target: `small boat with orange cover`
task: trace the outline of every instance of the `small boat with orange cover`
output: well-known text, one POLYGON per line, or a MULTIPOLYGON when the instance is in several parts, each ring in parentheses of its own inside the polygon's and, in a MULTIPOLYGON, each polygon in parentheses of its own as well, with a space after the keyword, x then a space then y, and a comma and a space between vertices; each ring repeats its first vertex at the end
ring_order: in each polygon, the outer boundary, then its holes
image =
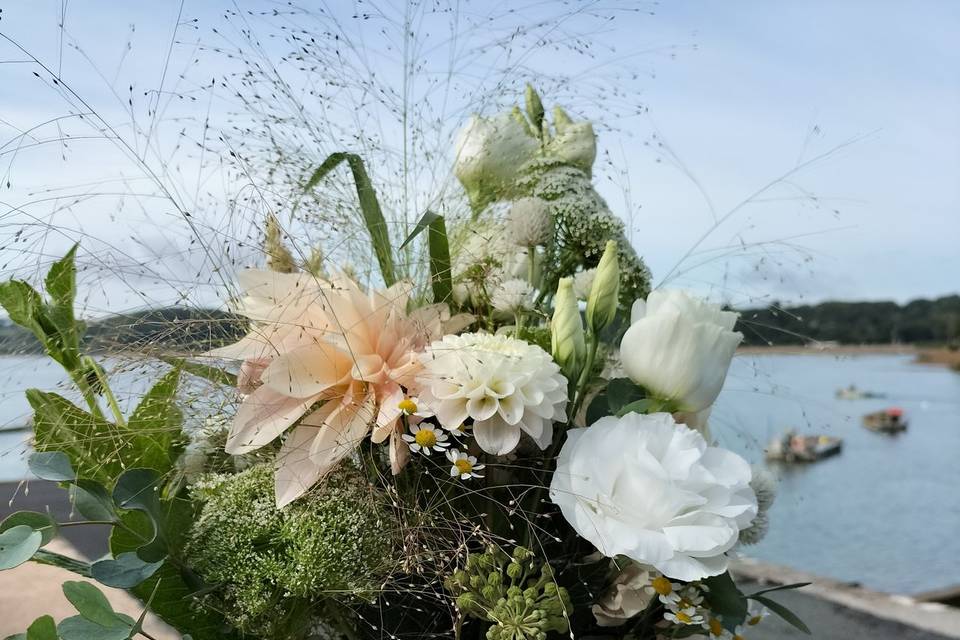
POLYGON ((908 423, 901 408, 897 407, 891 407, 880 411, 869 413, 863 416, 863 424, 867 428, 874 431, 886 433, 897 433, 905 431, 908 427, 908 423))

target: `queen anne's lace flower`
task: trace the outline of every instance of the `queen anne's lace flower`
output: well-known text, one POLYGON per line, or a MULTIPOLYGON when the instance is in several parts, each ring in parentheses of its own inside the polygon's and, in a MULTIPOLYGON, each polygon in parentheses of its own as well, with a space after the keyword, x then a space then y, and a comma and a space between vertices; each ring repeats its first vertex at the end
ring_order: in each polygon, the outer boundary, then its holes
POLYGON ((728 561, 725 553, 737 543, 739 531, 749 525, 757 513, 757 502, 749 483, 752 474, 748 463, 734 453, 708 445, 700 433, 676 423, 668 413, 646 415, 632 413, 620 418, 606 416, 587 428, 570 429, 560 453, 549 493, 573 528, 608 557, 624 555, 639 563, 650 565, 672 579, 691 581, 726 572, 728 561))
POLYGON ((420 399, 434 414, 442 426, 455 431, 468 419, 472 419, 474 437, 484 451, 499 455, 509 453, 517 446, 522 432, 526 432, 544 450, 553 438, 553 421, 563 419, 567 400, 567 383, 558 366, 542 348, 505 336, 474 333, 458 335, 448 335, 432 344, 421 357, 423 370, 416 380, 421 386, 420 399))

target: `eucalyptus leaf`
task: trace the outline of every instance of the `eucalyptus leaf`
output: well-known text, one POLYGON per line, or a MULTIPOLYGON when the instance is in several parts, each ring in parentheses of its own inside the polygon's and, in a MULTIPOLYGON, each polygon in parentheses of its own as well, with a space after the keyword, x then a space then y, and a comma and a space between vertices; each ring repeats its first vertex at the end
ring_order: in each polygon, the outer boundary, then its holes
POLYGON ((117 557, 105 559, 95 562, 91 567, 91 574, 94 579, 107 586, 124 589, 130 589, 142 583, 155 573, 164 564, 164 560, 149 563, 141 559, 136 552, 120 553, 117 557))
POLYGON ((116 514, 111 496, 102 484, 91 480, 79 479, 73 485, 70 490, 71 499, 78 512, 90 521, 116 521, 116 514))
POLYGON ((43 537, 41 533, 26 525, 17 525, 0 533, 0 570, 12 569, 29 560, 40 548, 43 537))
POLYGON ((762 604, 785 621, 804 633, 810 635, 811 631, 807 625, 795 614, 783 605, 767 597, 754 595, 750 598, 762 604))
POLYGON ((42 534, 41 547, 47 544, 57 535, 58 525, 49 515, 37 512, 27 511, 18 511, 11 514, 0 523, 0 532, 5 531, 15 526, 23 525, 27 526, 36 531, 38 531, 42 534))
POLYGON ((26 640, 58 640, 58 638, 55 621, 50 615, 44 615, 34 621, 28 628, 25 636, 26 640))
POLYGON ((127 640, 130 636, 133 626, 133 620, 126 616, 122 616, 129 621, 129 625, 107 627, 88 620, 81 616, 73 616, 60 622, 57 631, 62 640, 127 640))
POLYGON ((76 474, 67 455, 59 451, 40 451, 32 453, 28 459, 28 467, 33 474, 41 479, 58 482, 69 482, 76 479, 76 474))
POLYGON ((164 514, 159 495, 162 480, 153 469, 129 469, 118 478, 113 493, 113 499, 116 506, 121 509, 141 511, 148 517, 153 527, 153 537, 137 549, 137 555, 148 563, 160 561, 167 555, 167 544, 164 532, 164 514))
POLYGON ((115 612, 104 594, 97 587, 90 583, 79 581, 68 581, 63 583, 62 588, 64 594, 67 599, 75 608, 80 615, 90 621, 106 627, 123 626, 125 621, 115 612))

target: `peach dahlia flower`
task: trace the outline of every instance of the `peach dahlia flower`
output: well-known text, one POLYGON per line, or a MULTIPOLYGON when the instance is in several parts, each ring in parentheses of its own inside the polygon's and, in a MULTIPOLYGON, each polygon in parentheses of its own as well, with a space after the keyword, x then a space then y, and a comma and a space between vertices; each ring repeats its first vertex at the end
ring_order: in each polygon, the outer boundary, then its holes
POLYGON ((232 454, 245 454, 269 443, 296 424, 284 440, 276 460, 276 501, 279 508, 298 498, 352 451, 369 434, 375 444, 390 439, 390 459, 394 473, 398 473, 410 454, 400 435, 400 403, 421 367, 417 355, 433 339, 442 335, 443 322, 450 319, 446 305, 429 306, 407 313, 410 286, 403 282, 381 291, 364 292, 354 281, 342 276, 326 280, 304 273, 287 274, 254 269, 240 273, 239 280, 244 293, 237 310, 252 321, 252 331, 236 343, 210 352, 215 357, 243 360, 238 378, 238 388, 245 396, 230 429, 225 451, 232 454))

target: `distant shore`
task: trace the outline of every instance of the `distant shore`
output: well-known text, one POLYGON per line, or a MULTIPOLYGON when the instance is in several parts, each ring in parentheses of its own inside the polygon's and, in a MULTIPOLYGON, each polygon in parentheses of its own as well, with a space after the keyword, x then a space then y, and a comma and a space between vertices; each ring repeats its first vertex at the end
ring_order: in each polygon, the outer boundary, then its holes
POLYGON ((916 363, 945 366, 956 369, 960 369, 960 350, 954 350, 944 347, 928 347, 906 344, 883 344, 849 345, 822 344, 811 346, 800 345, 748 346, 741 346, 737 351, 737 355, 779 355, 783 354, 804 355, 854 356, 861 355, 914 355, 916 363))

